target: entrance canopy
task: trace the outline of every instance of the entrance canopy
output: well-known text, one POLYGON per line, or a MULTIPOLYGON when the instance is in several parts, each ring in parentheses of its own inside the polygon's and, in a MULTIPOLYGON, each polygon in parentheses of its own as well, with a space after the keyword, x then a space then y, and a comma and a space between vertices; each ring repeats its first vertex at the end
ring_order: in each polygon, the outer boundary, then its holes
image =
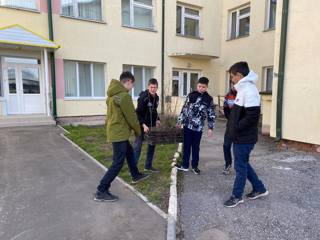
POLYGON ((52 41, 33 32, 17 24, 13 25, 2 28, 0 28, 0 45, 23 46, 36 47, 52 49, 53 50, 59 48, 60 46, 52 41))

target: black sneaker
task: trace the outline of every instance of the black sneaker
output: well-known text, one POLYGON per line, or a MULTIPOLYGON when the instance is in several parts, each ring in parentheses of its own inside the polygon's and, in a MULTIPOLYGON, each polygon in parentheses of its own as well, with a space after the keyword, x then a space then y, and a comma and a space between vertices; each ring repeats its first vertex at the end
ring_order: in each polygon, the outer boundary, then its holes
POLYGON ((193 170, 194 174, 199 175, 201 171, 197 168, 193 168, 193 170))
POLYGON ((225 207, 231 208, 235 207, 241 203, 244 203, 244 201, 242 197, 240 198, 236 198, 233 196, 231 196, 229 200, 227 200, 224 204, 225 207))
POLYGON ((150 175, 141 173, 136 176, 137 177, 132 178, 132 183, 134 184, 138 183, 138 182, 143 180, 149 177, 149 176, 150 175))
POLYGON ((270 193, 266 190, 265 192, 260 192, 253 190, 252 192, 246 195, 247 198, 252 200, 262 197, 266 196, 270 193))
POLYGON ((153 167, 149 168, 145 168, 144 170, 148 172, 150 172, 157 173, 161 171, 153 167))
POLYGON ((227 165, 229 166, 225 166, 223 170, 223 174, 225 175, 229 175, 230 174, 231 166, 232 165, 227 165))
POLYGON ((119 200, 118 196, 113 195, 109 192, 103 192, 97 191, 94 195, 94 201, 103 202, 114 202, 119 200))
POLYGON ((181 171, 185 171, 185 172, 189 171, 189 169, 182 166, 183 165, 177 164, 175 165, 176 169, 177 169, 181 171))

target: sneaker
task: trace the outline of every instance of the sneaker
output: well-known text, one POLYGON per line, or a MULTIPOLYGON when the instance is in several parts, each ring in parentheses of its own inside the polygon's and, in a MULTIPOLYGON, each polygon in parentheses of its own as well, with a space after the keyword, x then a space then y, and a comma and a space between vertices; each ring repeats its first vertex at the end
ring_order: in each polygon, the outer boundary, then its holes
POLYGON ((149 168, 145 168, 144 170, 148 172, 150 172, 157 173, 161 171, 153 167, 149 168))
POLYGON ((230 174, 231 166, 232 165, 227 165, 229 166, 225 166, 223 170, 223 174, 225 175, 229 175, 230 174))
POLYGON ((94 195, 94 201, 101 202, 114 202, 119 200, 118 196, 112 195, 110 192, 106 191, 108 192, 103 192, 97 191, 94 195))
POLYGON ((193 170, 194 174, 199 175, 201 171, 197 168, 193 168, 193 170))
POLYGON ((132 178, 132 183, 134 184, 138 183, 138 182, 143 180, 149 177, 149 176, 150 175, 141 173, 139 174, 135 177, 132 178))
POLYGON ((224 204, 225 207, 231 208, 235 207, 241 203, 244 203, 244 201, 242 197, 240 198, 236 198, 233 196, 231 196, 229 200, 227 200, 224 204))
POLYGON ((185 172, 189 171, 189 169, 182 166, 183 165, 177 164, 175 165, 176 169, 177 169, 181 171, 185 171, 185 172))
POLYGON ((252 192, 246 195, 247 198, 252 200, 262 197, 266 196, 270 193, 266 190, 265 192, 260 192, 253 190, 252 192))

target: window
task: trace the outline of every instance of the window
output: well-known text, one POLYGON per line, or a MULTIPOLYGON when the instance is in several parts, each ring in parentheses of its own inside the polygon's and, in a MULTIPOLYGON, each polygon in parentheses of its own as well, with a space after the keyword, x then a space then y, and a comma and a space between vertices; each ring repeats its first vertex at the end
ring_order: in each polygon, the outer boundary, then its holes
POLYGON ((38 4, 38 0, 31 0, 25 1, 27 0, 0 0, 0 5, 2 6, 13 7, 22 8, 26 9, 37 10, 39 9, 38 4))
POLYGON ((105 83, 104 64, 100 63, 77 62, 73 61, 64 61, 64 69, 65 91, 65 97, 78 98, 105 98, 105 83))
POLYGON ((250 8, 251 7, 247 6, 234 11, 233 10, 230 14, 230 24, 229 39, 233 39, 244 36, 248 36, 250 31, 250 8))
POLYGON ((198 37, 200 36, 199 30, 200 14, 199 10, 197 10, 189 8, 182 6, 177 6, 177 18, 176 23, 177 21, 176 32, 177 34, 185 36, 198 37))
POLYGON ((154 28, 153 19, 153 0, 122 0, 122 25, 126 26, 133 27, 148 29, 152 29, 154 28))
POLYGON ((135 79, 134 87, 131 94, 132 94, 133 98, 138 98, 139 94, 147 88, 148 81, 153 77, 153 68, 151 67, 141 66, 123 65, 123 71, 129 71, 134 75, 135 79))
POLYGON ((276 14, 276 12, 277 0, 268 0, 267 9, 267 20, 266 29, 271 29, 275 28, 276 14))
POLYGON ((102 21, 102 0, 61 0, 61 15, 66 16, 83 19, 90 20, 98 21, 102 21))
POLYGON ((172 75, 172 96, 182 96, 180 97, 186 96, 191 92, 196 90, 197 88, 197 83, 200 75, 199 72, 188 71, 180 70, 182 71, 177 70, 173 70, 172 75))
POLYGON ((273 76, 273 67, 265 67, 264 70, 264 91, 268 92, 272 92, 273 76))

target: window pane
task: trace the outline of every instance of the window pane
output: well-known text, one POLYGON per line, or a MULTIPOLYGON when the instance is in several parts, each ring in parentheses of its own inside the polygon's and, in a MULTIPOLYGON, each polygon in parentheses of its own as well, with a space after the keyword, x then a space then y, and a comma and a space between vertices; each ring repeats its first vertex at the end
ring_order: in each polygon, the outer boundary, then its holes
POLYGON ((21 58, 9 57, 5 57, 4 60, 4 62, 9 63, 15 63, 30 64, 39 64, 39 60, 38 59, 30 58, 21 58))
POLYGON ((130 0, 122 0, 122 24, 128 26, 130 26, 130 0))
POLYGON ((145 84, 143 89, 146 89, 148 84, 148 82, 152 77, 153 79, 153 68, 147 67, 145 67, 145 84))
POLYGON ((134 25, 135 27, 146 28, 153 28, 152 15, 152 10, 139 7, 134 7, 134 25))
POLYGON ((91 91, 91 79, 90 68, 90 64, 86 63, 80 63, 78 64, 79 72, 79 81, 80 97, 88 97, 92 96, 91 91))
POLYGON ((123 65, 123 69, 124 73, 126 71, 132 72, 132 68, 131 67, 133 66, 127 65, 123 65))
POLYGON ((1 5, 3 5, 13 7, 19 7, 24 8, 37 10, 37 0, 3 0, 5 1, 0 1, 1 5))
POLYGON ((139 96, 139 95, 143 90, 143 78, 142 67, 139 67, 135 66, 134 69, 135 84, 134 87, 134 96, 139 96))
POLYGON ((192 19, 188 18, 185 18, 185 35, 188 36, 193 36, 198 37, 199 35, 199 21, 197 20, 192 19))
POLYGON ((179 71, 173 71, 173 74, 171 74, 175 77, 179 77, 179 71))
POLYGON ((236 37, 236 33, 237 17, 237 13, 235 12, 232 13, 231 22, 231 36, 230 34, 231 39, 237 38, 236 37))
POLYGON ((93 73, 94 91, 94 96, 97 97, 105 97, 105 85, 104 68, 104 64, 93 64, 93 73))
POLYGON ((191 73, 191 77, 190 88, 190 93, 191 91, 195 91, 197 90, 198 74, 199 73, 191 73))
POLYGON ((245 17, 247 18, 240 19, 239 22, 239 36, 244 36, 249 35, 250 27, 250 17, 245 17))
POLYGON ((277 1, 275 0, 270 0, 270 7, 269 22, 269 28, 273 28, 275 27, 276 15, 276 7, 277 1))
POLYGON ((15 69, 11 68, 9 68, 8 71, 8 75, 9 89, 9 93, 11 94, 15 94, 17 93, 16 86, 16 74, 15 69))
POLYGON ((74 16, 73 0, 61 0, 61 9, 62 15, 69 16, 74 16))
POLYGON ((250 13, 250 7, 247 7, 247 8, 240 10, 240 16, 245 14, 250 13))
POLYGON ((77 97, 77 84, 76 67, 76 63, 71 61, 65 61, 64 64, 64 72, 65 90, 65 96, 68 97, 77 97))
POLYGON ((78 14, 80 18, 88 19, 93 20, 101 21, 102 20, 101 11, 101 0, 77 0, 78 4, 78 14))
POLYGON ((187 91, 188 83, 188 75, 185 71, 183 74, 183 96, 185 96, 189 93, 187 91))
POLYGON ((187 8, 185 8, 185 13, 187 14, 199 16, 199 11, 187 8))
POLYGON ((147 5, 152 6, 152 0, 134 0, 134 2, 139 3, 141 3, 147 5))
POLYGON ((40 94, 39 72, 40 71, 36 68, 23 68, 22 71, 23 90, 23 93, 26 94, 40 94))
POLYGON ((172 96, 178 96, 179 94, 179 80, 173 80, 172 83, 172 96))
POLYGON ((266 71, 267 71, 266 76, 267 77, 266 82, 266 91, 272 91, 273 75, 273 68, 267 68, 266 71))
POLYGON ((177 20, 176 32, 177 34, 181 34, 181 18, 182 10, 181 6, 177 6, 177 17, 176 22, 177 20))

